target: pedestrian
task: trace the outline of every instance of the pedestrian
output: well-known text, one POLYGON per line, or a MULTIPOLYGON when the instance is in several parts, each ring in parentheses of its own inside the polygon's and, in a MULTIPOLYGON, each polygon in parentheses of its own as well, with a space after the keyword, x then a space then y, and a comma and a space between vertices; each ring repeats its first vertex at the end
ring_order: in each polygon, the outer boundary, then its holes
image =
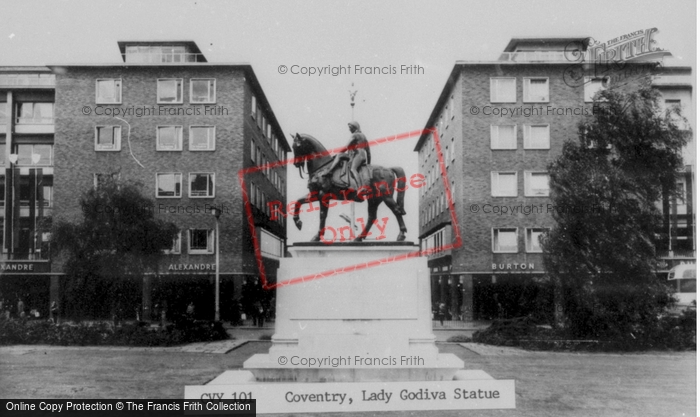
POLYGON ((235 300, 232 305, 232 314, 231 325, 233 326, 237 326, 241 324, 241 304, 236 300, 235 300))
POLYGON ((195 310, 195 306, 191 300, 187 307, 186 312, 186 317, 190 320, 194 320, 195 310))
POLYGON ((52 301, 51 305, 50 306, 50 321, 55 324, 58 324, 58 306, 57 301, 52 301))
POLYGON ((160 325, 161 327, 165 327, 166 325, 167 314, 166 310, 167 302, 164 302, 160 312, 160 325))
POLYGON ((21 297, 18 299, 17 308, 17 314, 19 318, 24 318, 25 316, 25 305, 21 297))
POLYGON ((438 308, 438 316, 440 323, 441 326, 444 326, 444 320, 447 312, 445 303, 440 303, 439 307, 438 308))
POLYGON ((264 315, 264 309, 261 302, 258 299, 253 305, 253 326, 262 327, 263 327, 264 315))

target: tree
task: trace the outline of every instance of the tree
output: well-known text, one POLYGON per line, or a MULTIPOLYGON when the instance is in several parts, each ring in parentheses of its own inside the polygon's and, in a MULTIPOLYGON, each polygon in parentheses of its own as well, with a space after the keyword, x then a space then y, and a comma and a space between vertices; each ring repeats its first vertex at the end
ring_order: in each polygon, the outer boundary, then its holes
POLYGON ((632 342, 638 343, 651 334, 665 308, 673 302, 669 289, 656 278, 655 231, 662 219, 658 206, 664 193, 674 194, 675 190, 676 170, 682 166, 681 150, 686 143, 686 133, 674 123, 681 117, 678 108, 662 113, 659 108, 660 94, 648 86, 626 94, 612 89, 602 91, 594 107, 594 114, 579 125, 578 139, 564 143, 562 155, 548 167, 556 226, 542 240, 546 273, 555 282, 556 296, 564 317, 563 326, 572 336, 632 342))
POLYGON ((64 271, 69 278, 66 290, 68 298, 65 306, 68 314, 78 317, 103 317, 125 309, 124 300, 126 296, 128 278, 139 279, 148 271, 157 273, 159 261, 165 249, 170 249, 177 232, 176 225, 154 218, 154 202, 141 194, 141 184, 108 179, 98 186, 85 192, 80 199, 83 220, 77 223, 61 221, 54 225, 51 242, 53 252, 64 257, 64 271))

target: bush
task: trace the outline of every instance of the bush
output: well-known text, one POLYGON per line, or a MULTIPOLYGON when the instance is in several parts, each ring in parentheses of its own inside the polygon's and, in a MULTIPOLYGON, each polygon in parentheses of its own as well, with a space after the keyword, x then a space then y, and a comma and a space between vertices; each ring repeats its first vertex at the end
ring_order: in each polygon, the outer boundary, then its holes
POLYGON ((567 287, 564 292, 564 311, 567 321, 565 325, 572 338, 597 339, 612 341, 627 341, 633 345, 639 344, 642 339, 646 344, 649 337, 654 337, 659 328, 667 306, 672 303, 672 296, 667 287, 658 282, 631 284, 612 283, 606 284, 598 283, 579 291, 567 287))
POLYGON ((207 342, 228 339, 228 335, 220 322, 184 320, 163 329, 153 329, 141 322, 133 324, 128 324, 115 328, 105 323, 72 325, 66 324, 58 326, 46 321, 10 320, 0 319, 0 345, 27 344, 42 344, 72 346, 103 345, 130 346, 170 346, 198 342, 207 342))
POLYGON ((456 335, 449 337, 446 342, 457 343, 467 343, 472 342, 472 338, 468 336, 464 335, 456 335))
MULTIPOLYGON (((502 346, 513 346, 536 350, 574 350, 597 351, 637 351, 654 349, 659 350, 696 350, 696 313, 694 309, 687 309, 678 316, 666 314, 653 321, 653 325, 635 327, 634 333, 620 334, 616 337, 584 339, 573 337, 568 329, 555 330, 547 326, 539 326, 531 317, 526 317, 509 320, 497 320, 489 328, 475 332, 473 336, 473 342, 502 346)), ((615 333, 606 333, 608 336, 615 333)))

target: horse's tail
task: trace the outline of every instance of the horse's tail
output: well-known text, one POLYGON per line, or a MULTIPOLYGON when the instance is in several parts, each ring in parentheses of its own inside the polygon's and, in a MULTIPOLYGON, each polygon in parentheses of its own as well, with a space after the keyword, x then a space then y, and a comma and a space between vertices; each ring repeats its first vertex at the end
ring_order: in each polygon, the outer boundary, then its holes
POLYGON ((390 169, 394 174, 396 176, 395 187, 397 191, 397 202, 400 212, 405 215, 406 213, 404 209, 404 196, 406 188, 406 180, 405 171, 400 167, 391 167, 390 169))

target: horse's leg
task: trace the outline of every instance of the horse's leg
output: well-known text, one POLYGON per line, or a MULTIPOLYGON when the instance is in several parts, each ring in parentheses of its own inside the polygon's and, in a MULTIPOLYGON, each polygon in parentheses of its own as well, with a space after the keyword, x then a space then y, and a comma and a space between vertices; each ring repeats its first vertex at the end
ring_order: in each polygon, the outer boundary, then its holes
POLYGON ((375 198, 371 198, 367 200, 368 204, 368 218, 364 228, 361 234, 353 241, 361 242, 367 235, 377 217, 377 213, 378 207, 381 201, 380 199, 375 198))
POLYGON ((400 232, 396 240, 399 241, 403 241, 406 239, 406 235, 407 229, 403 220, 403 211, 397 202, 390 196, 386 196, 382 199, 387 206, 392 212, 395 216, 399 224, 400 228, 400 232))
POLYGON ((328 209, 329 211, 328 205, 324 205, 323 203, 319 203, 320 207, 320 218, 319 231, 317 235, 311 240, 315 242, 321 240, 325 226, 326 220, 328 213, 328 209))
POLYGON ((302 224, 303 224, 299 217, 299 214, 301 205, 308 202, 308 196, 305 196, 295 201, 294 204, 292 212, 294 213, 293 216, 293 220, 298 230, 302 230, 302 224))

